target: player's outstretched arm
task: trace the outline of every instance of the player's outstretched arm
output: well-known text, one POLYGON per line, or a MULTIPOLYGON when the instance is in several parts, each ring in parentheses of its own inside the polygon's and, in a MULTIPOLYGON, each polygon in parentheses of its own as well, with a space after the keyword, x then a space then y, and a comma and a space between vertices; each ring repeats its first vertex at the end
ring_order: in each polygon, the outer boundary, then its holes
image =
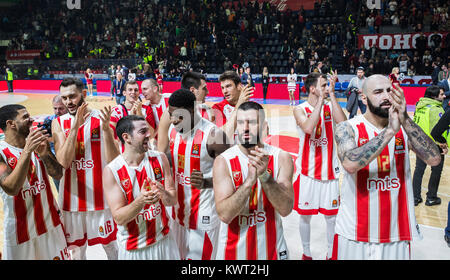
POLYGON ((213 184, 216 209, 219 217, 224 223, 229 224, 242 210, 248 202, 251 190, 256 181, 256 170, 252 171, 249 168, 249 173, 247 178, 241 186, 236 191, 233 184, 232 178, 228 171, 227 165, 224 158, 222 156, 218 156, 214 161, 213 174, 213 184))
POLYGON ((362 146, 358 147, 355 138, 355 134, 350 124, 347 121, 337 124, 335 132, 335 138, 338 156, 344 169, 351 174, 355 173, 366 166, 379 155, 395 134, 394 130, 389 127, 385 129, 378 135, 370 140, 362 146))

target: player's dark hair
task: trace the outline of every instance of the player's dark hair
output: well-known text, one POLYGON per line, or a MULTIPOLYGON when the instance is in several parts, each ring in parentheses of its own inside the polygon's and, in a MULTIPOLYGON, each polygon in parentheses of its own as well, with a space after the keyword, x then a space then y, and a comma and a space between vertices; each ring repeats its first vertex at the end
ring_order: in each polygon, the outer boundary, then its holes
POLYGON ((205 80, 206 82, 206 77, 202 74, 197 72, 189 71, 183 75, 181 82, 181 88, 188 89, 188 90, 192 87, 196 88, 197 89, 199 88, 201 84, 201 80, 205 80))
POLYGON ((123 133, 132 134, 135 128, 133 122, 138 121, 146 121, 144 117, 139 116, 135 115, 129 115, 122 118, 117 122, 116 129, 116 133, 118 137, 122 144, 124 144, 123 133))
POLYGON ((432 86, 427 87, 426 91, 425 89, 424 97, 436 99, 439 95, 442 88, 440 86, 434 85, 430 85, 432 86))
POLYGON ((65 78, 64 78, 59 87, 60 90, 62 86, 63 87, 68 87, 72 85, 75 85, 77 89, 80 93, 82 92, 84 88, 84 84, 83 83, 79 78, 73 77, 67 77, 65 78))
POLYGON ((219 82, 222 82, 226 80, 231 80, 234 82, 235 86, 239 85, 241 82, 241 80, 239 76, 236 72, 232 70, 227 70, 229 71, 226 71, 219 76, 219 82))
POLYGON ((322 73, 313 72, 306 76, 304 87, 305 85, 306 92, 309 93, 309 88, 312 86, 316 87, 317 85, 317 83, 320 77, 324 78, 325 80, 327 79, 327 75, 322 73))
POLYGON ((196 99, 195 95, 190 91, 186 89, 182 88, 182 89, 177 90, 170 95, 168 102, 169 105, 173 107, 188 109, 194 109, 195 105, 196 99))
POLYGON ((0 127, 4 132, 6 129, 6 122, 9 120, 13 120, 17 117, 18 113, 18 110, 25 109, 26 109, 23 105, 15 104, 11 104, 3 106, 0 109, 0 127))
POLYGON ((264 123, 265 119, 265 113, 263 108, 259 103, 252 101, 248 101, 243 103, 238 107, 238 110, 245 111, 250 110, 254 110, 258 111, 259 119, 259 124, 261 125, 264 123))

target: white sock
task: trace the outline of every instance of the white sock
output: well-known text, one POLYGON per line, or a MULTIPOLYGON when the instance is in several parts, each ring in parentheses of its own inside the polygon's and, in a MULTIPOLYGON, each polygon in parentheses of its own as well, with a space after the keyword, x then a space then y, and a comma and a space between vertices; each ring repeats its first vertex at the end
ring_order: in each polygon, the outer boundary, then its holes
POLYGON ((331 258, 332 254, 334 236, 335 234, 335 229, 336 217, 335 215, 333 216, 324 216, 325 218, 326 223, 327 227, 327 231, 328 249, 328 258, 331 258))
POLYGON ((303 249, 303 254, 307 256, 311 257, 310 246, 310 224, 312 216, 308 215, 300 215, 299 224, 300 235, 302 243, 303 249))
POLYGON ((118 249, 116 241, 113 241, 106 245, 103 245, 103 247, 107 256, 107 259, 110 260, 117 260, 118 258, 118 249))

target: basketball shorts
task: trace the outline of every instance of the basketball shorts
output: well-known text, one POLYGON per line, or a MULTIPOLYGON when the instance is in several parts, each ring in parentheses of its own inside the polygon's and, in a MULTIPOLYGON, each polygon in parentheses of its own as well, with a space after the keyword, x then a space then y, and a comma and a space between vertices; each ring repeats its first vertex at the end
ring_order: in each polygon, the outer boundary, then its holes
POLYGON ((86 242, 90 246, 98 244, 106 245, 116 240, 117 227, 114 221, 110 209, 105 209, 105 210, 78 212, 74 212, 62 211, 63 221, 66 233, 67 245, 80 247, 85 246, 86 242))
POLYGON ((340 235, 335 234, 333 246, 332 260, 410 260, 411 256, 410 243, 409 241, 400 241, 388 243, 383 243, 361 242, 348 239, 340 235))
POLYGON ((50 230, 46 233, 19 245, 11 246, 5 244, 4 248, 3 257, 4 260, 70 260, 71 258, 66 241, 64 230, 62 225, 58 225, 58 226, 50 230))
POLYGON ((317 215, 319 212, 327 216, 337 215, 339 206, 339 179, 333 180, 320 181, 304 175, 298 174, 293 185, 294 189, 294 209, 301 215, 317 215))
POLYGON ((180 260, 179 251, 175 240, 173 236, 169 233, 162 239, 154 244, 141 249, 133 250, 127 250, 121 246, 119 247, 118 258, 120 260, 180 260))
POLYGON ((216 257, 218 238, 220 225, 214 228, 209 230, 205 230, 195 229, 197 230, 188 229, 180 225, 177 221, 172 220, 171 227, 173 236, 174 236, 178 246, 180 253, 181 259, 194 260, 212 260, 216 257))

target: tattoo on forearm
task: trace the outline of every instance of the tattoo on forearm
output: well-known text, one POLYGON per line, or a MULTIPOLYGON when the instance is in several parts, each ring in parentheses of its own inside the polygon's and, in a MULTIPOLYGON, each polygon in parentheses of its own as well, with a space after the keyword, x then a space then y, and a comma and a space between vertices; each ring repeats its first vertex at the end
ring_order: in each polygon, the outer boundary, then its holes
POLYGON ((440 153, 438 147, 431 138, 426 135, 424 131, 412 120, 409 117, 405 123, 404 128, 409 138, 408 137, 411 147, 418 156, 423 160, 427 160, 431 157, 435 157, 440 156, 440 153))
POLYGON ((347 122, 343 122, 338 124, 336 128, 335 138, 338 148, 338 155, 341 161, 350 160, 348 161, 357 162, 359 166, 363 167, 367 165, 376 155, 382 151, 390 139, 389 137, 386 137, 386 130, 383 130, 380 134, 373 138, 365 144, 359 147, 358 148, 355 142, 355 136, 353 130, 347 122))
POLYGON ((49 175, 51 176, 55 176, 62 175, 62 167, 58 162, 54 156, 53 154, 49 154, 48 156, 42 157, 42 161, 43 161, 47 169, 49 175))

